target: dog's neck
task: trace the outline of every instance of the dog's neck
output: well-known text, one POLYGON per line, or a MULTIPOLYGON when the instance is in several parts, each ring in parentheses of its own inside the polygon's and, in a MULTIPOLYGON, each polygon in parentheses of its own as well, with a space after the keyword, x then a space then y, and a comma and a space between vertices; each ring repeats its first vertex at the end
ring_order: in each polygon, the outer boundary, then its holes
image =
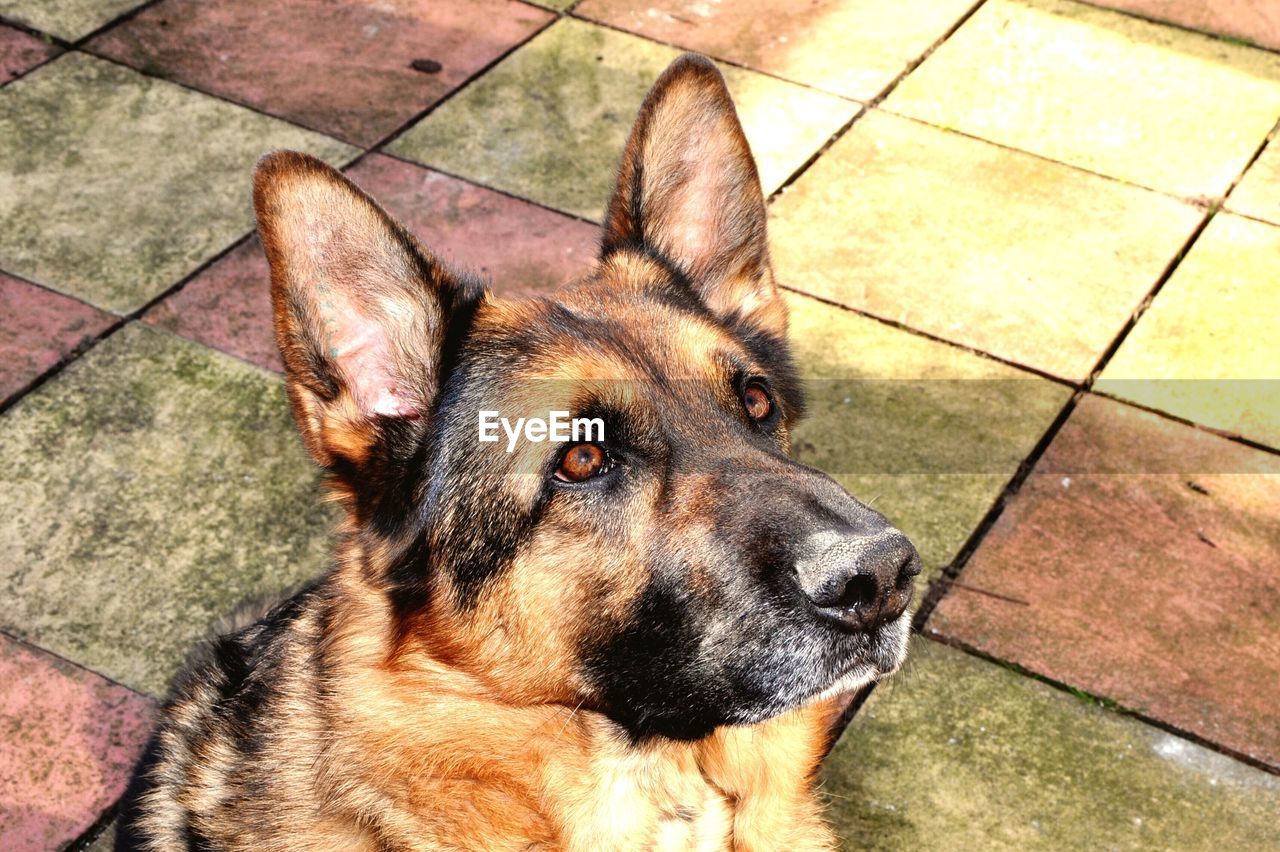
MULTIPOLYGON (((831 840, 813 793, 813 777, 822 754, 814 752, 833 711, 826 705, 808 707, 751 727, 726 727, 701 740, 688 742, 656 737, 637 742, 601 713, 560 703, 514 704, 497 695, 479 678, 390 628, 397 618, 368 571, 370 553, 344 560, 328 580, 330 609, 324 638, 326 681, 336 690, 329 700, 333 724, 341 727, 326 749, 321 777, 340 778, 342 786, 353 790, 366 785, 401 803, 406 815, 440 812, 431 805, 442 796, 463 796, 473 804, 466 818, 488 827, 481 836, 527 839, 529 844, 572 849, 628 848, 687 849, 762 848, 827 848, 831 840), (360 766, 365 776, 354 780, 346 774, 351 766, 360 766)), ((449 828, 463 836, 478 829, 460 825, 449 828)))

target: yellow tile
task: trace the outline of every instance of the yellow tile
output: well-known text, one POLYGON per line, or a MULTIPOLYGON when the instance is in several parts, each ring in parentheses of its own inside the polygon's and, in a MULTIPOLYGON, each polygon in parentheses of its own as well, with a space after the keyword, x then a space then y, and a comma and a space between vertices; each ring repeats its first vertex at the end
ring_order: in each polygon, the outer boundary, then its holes
POLYGON ((1227 209, 1280 225, 1280 141, 1273 139, 1256 162, 1251 166, 1228 199, 1227 209))
POLYGON ((1097 389, 1204 425, 1234 433, 1280 448, 1280 285, 1280 228, 1224 213, 1213 220, 1126 339, 1098 382, 1097 389))
POLYGON ((773 204, 771 228, 775 261, 783 281, 794 287, 1072 380, 1085 378, 1204 215, 1191 205, 1062 165, 879 112, 864 117, 773 204))
POLYGON ((1280 55, 1064 0, 991 0, 896 89, 885 103, 886 109, 1142 185, 1183 196, 1221 196, 1245 166, 1280 115, 1280 55))
POLYGON ((874 98, 950 29, 975 5, 975 0, 896 0, 890 3, 867 0, 812 0, 802 3, 786 3, 767 0, 735 0, 709 3, 704 0, 669 0, 658 5, 645 0, 587 0, 575 7, 575 13, 654 39, 704 53, 841 95, 865 101, 874 98))

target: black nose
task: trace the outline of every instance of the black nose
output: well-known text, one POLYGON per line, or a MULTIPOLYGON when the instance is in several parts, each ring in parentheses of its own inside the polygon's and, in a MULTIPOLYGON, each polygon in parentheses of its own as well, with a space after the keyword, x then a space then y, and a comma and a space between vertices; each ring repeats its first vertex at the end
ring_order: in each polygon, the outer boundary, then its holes
POLYGON ((810 552, 796 561, 797 578, 802 591, 822 616, 853 630, 869 630, 899 618, 911 602, 914 579, 921 571, 919 556, 907 537, 887 524, 871 534, 848 531, 831 531, 817 534, 806 549, 810 552))

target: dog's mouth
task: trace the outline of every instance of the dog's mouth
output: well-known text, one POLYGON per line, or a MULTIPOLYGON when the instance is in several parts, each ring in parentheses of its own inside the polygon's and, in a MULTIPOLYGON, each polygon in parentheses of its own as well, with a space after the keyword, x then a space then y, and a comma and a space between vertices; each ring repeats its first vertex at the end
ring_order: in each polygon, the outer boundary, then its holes
POLYGON ((857 690, 897 672, 905 662, 908 651, 912 613, 909 609, 892 622, 877 629, 869 640, 869 646, 836 669, 825 687, 818 690, 805 703, 815 702, 857 690))

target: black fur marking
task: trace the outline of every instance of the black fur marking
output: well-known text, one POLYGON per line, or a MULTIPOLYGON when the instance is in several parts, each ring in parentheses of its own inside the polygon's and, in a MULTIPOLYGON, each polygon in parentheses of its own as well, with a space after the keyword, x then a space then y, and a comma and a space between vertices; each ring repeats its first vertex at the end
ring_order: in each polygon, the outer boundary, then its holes
POLYGON ((135 852, 142 849, 142 845, 146 838, 136 831, 137 819, 141 816, 138 810, 138 799, 151 785, 150 774, 161 758, 159 730, 152 735, 133 771, 131 779, 122 799, 117 822, 115 844, 115 852, 135 852))
MULTIPOLYGON (((597 645, 594 636, 581 647, 585 670, 601 692, 605 705, 604 712, 636 741, 658 736, 681 740, 695 740, 705 737, 727 720, 721 708, 725 697, 716 693, 713 680, 693 667, 702 632, 691 617, 700 607, 676 584, 662 580, 662 572, 656 570, 638 601, 628 624, 604 642, 597 645)), ((681 567, 673 566, 672 571, 684 571, 681 567)))
POLYGON ((474 608, 484 586, 507 568, 522 545, 529 539, 540 520, 548 497, 544 491, 531 508, 516 505, 510 498, 497 497, 482 486, 459 494, 455 503, 455 516, 466 521, 447 525, 436 533, 431 555, 434 563, 448 559, 447 564, 433 564, 431 570, 447 570, 452 577, 457 604, 464 609, 474 608))

